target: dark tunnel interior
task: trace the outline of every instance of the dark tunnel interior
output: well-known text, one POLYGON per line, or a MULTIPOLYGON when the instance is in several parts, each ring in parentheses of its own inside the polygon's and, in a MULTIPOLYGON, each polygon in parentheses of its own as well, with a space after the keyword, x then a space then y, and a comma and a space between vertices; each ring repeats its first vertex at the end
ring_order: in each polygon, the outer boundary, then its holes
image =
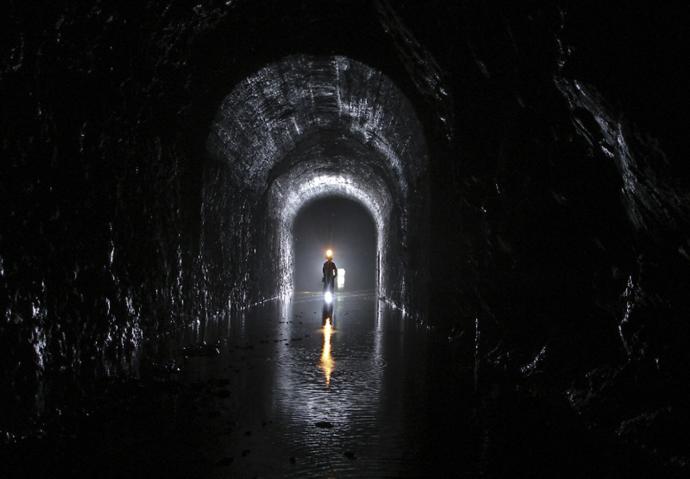
POLYGON ((687 111, 687 7, 671 2, 554 2, 366 0, 248 0, 37 2, 9 1, 0 23, 0 477, 482 477, 688 477, 690 470, 690 347, 690 180, 684 122, 687 111), (322 287, 322 266, 329 247, 346 284, 327 305, 322 287))
POLYGON ((321 289, 322 266, 325 260, 324 255, 327 249, 332 249, 339 276, 343 279, 342 287, 337 288, 342 291, 375 290, 377 277, 377 254, 376 227, 370 212, 365 207, 350 199, 339 197, 326 197, 307 204, 297 213, 292 230, 294 253, 294 288, 298 291, 317 291, 321 289))

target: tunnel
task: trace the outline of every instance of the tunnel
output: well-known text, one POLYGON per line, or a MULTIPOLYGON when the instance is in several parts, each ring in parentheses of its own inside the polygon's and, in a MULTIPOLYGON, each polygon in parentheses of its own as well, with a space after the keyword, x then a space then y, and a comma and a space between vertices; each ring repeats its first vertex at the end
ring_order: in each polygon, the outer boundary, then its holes
POLYGON ((573 2, 318 0, 148 0, 135 5, 104 0, 47 4, 9 1, 0 25, 0 478, 211 477, 688 477, 690 465, 688 387, 690 288, 690 192, 685 134, 687 14, 680 6, 573 2))
MULTIPOLYGON (((429 189, 427 171, 428 158, 423 131, 413 107, 403 93, 381 72, 345 57, 290 56, 263 68, 242 80, 224 99, 210 129, 208 149, 220 168, 227 168, 220 181, 214 176, 204 183, 204 195, 215 198, 227 191, 245 191, 241 204, 228 202, 222 217, 236 218, 240 215, 261 220, 259 239, 235 237, 234 241, 247 242, 242 248, 253 252, 237 275, 251 277, 257 299, 290 295, 292 290, 293 253, 292 230, 295 216, 303 205, 320 197, 339 195, 353 199, 364 205, 375 220, 379 261, 378 294, 399 307, 410 307, 412 300, 409 290, 416 289, 415 299, 418 310, 424 305, 428 240, 429 189)), ((212 225, 204 240, 217 244, 223 240, 212 235, 223 227, 212 225)))

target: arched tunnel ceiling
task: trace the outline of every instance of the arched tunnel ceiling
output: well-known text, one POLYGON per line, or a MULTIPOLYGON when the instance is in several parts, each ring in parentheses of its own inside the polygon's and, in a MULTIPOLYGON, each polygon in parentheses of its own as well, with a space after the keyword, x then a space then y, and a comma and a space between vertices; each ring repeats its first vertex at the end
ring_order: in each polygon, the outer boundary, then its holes
MULTIPOLYGON (((325 196, 341 196, 353 199, 364 205, 370 212, 376 225, 377 235, 377 248, 380 253, 387 240, 391 224, 403 222, 406 213, 398 183, 391 181, 383 155, 349 136, 332 131, 314 135, 298 143, 271 172, 265 199, 267 217, 272 224, 276 225, 280 247, 280 294, 285 297, 291 295, 293 266, 292 228, 295 217, 302 207, 312 201, 325 196)), ((399 231, 399 243, 404 244, 406 239, 403 231, 399 231)))
MULTIPOLYGON (((377 226, 377 248, 381 257, 378 284, 381 293, 396 303, 406 304, 415 277, 423 277, 425 273, 408 269, 407 264, 424 265, 429 191, 427 170, 428 158, 423 128, 410 101, 394 83, 380 71, 346 57, 293 55, 266 66, 238 83, 223 101, 211 126, 207 146, 209 153, 229 174, 226 181, 206 184, 209 197, 222 198, 229 191, 239 192, 250 207, 251 222, 264 233, 255 237, 250 232, 237 240, 250 242, 243 250, 258 252, 259 258, 273 258, 268 264, 256 266, 256 282, 266 297, 276 294, 287 295, 292 287, 292 223, 297 213, 306 203, 324 196, 346 196, 362 203, 370 212, 377 226), (410 243, 421 246, 408 250, 410 243)), ((236 205, 238 209, 227 212, 230 217, 246 217, 242 205, 236 205)), ((244 270, 237 274, 246 277, 254 273, 244 270)), ((240 268, 250 268, 252 263, 248 259, 240 268)))
POLYGON ((345 196, 356 200, 365 205, 374 218, 378 230, 381 231, 390 214, 392 202, 391 197, 386 187, 377 175, 361 175, 367 169, 357 169, 354 174, 348 167, 343 170, 327 167, 323 167, 311 162, 305 162, 277 181, 271 191, 269 212, 280 212, 280 220, 290 226, 299 210, 307 203, 320 197, 334 195, 345 196))
POLYGON ((303 142, 283 159, 280 166, 273 170, 268 191, 269 213, 280 216, 290 222, 301 206, 310 199, 330 194, 342 194, 356 199, 364 204, 371 212, 379 226, 387 219, 394 205, 394 196, 401 195, 396 183, 391 183, 384 166, 386 161, 378 154, 355 140, 341 136, 331 137, 327 136, 319 141, 314 142, 308 141, 303 142))
POLYGON ((260 195, 268 188, 274 168, 303 142, 327 144, 336 136, 352 138, 377 154, 367 156, 381 162, 380 169, 385 173, 386 181, 396 185, 394 189, 405 196, 409 187, 414 187, 426 168, 426 148, 421 127, 411 103, 394 84, 382 73, 354 60, 342 56, 322 57, 296 55, 266 66, 240 83, 224 100, 211 129, 208 144, 209 151, 217 160, 229 162, 236 179, 241 185, 260 195))

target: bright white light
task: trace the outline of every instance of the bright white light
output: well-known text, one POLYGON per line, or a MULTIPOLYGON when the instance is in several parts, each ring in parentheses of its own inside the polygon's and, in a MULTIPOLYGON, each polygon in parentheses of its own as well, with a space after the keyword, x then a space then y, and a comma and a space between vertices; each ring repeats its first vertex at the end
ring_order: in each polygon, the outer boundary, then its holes
POLYGON ((324 300, 326 304, 331 304, 333 300, 333 295, 330 291, 326 291, 324 295, 324 300))
POLYGON ((344 288, 345 282, 345 277, 346 271, 343 267, 338 269, 337 284, 337 288, 340 289, 344 288))

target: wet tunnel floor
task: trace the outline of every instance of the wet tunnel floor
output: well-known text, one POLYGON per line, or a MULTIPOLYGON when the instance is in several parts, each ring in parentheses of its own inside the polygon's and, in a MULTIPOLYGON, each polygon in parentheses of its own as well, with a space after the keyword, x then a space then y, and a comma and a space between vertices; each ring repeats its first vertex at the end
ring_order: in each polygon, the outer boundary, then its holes
POLYGON ((440 434, 453 432, 444 410, 452 412, 450 398, 458 396, 448 378, 430 376, 430 369, 448 374, 448 364, 434 364, 435 360, 443 362, 447 359, 431 354, 427 330, 399 317, 400 313, 377 302, 371 293, 338 294, 332 313, 323 311, 321 295, 298 295, 293 302, 266 306, 234 320, 227 331, 228 350, 218 358, 196 358, 188 371, 187 381, 197 382, 209 377, 227 376, 229 395, 226 402, 231 418, 231 432, 218 438, 215 448, 219 458, 212 477, 266 477, 421 477, 428 471, 429 463, 442 458, 447 464, 454 457, 437 441, 440 434))
POLYGON ((348 293, 336 298, 333 329, 323 328, 321 295, 298 294, 292 303, 271 302, 203 331, 190 331, 167 346, 178 354, 179 372, 148 372, 148 378, 109 386, 78 418, 62 418, 72 426, 61 435, 50 435, 36 442, 25 441, 0 460, 0 467, 9 467, 8 477, 182 477, 186 478, 267 477, 634 477, 659 475, 646 459, 584 429, 561 396, 555 401, 536 400, 513 385, 488 380, 481 395, 473 394, 472 358, 463 357, 447 340, 406 318, 368 293, 348 293), (201 336, 207 346, 197 346, 201 336))

